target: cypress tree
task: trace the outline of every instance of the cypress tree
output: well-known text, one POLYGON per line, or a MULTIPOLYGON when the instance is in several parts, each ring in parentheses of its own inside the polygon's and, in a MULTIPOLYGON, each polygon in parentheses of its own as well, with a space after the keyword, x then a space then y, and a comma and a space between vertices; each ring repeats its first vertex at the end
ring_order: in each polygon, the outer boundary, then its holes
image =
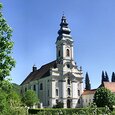
POLYGON ((90 90, 91 88, 91 86, 89 78, 88 72, 86 72, 85 81, 85 88, 86 90, 90 90))
POLYGON ((115 73, 113 71, 112 74, 111 82, 115 82, 115 73))
POLYGON ((101 82, 102 84, 105 80, 104 71, 102 71, 102 78, 101 82))
POLYGON ((109 82, 109 78, 107 72, 105 70, 105 81, 108 82, 109 82))

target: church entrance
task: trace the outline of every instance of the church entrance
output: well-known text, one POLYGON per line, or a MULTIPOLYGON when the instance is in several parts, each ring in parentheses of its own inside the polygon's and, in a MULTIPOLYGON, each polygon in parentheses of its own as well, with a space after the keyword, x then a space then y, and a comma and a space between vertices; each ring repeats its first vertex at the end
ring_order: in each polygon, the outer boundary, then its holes
POLYGON ((71 106, 71 100, 69 98, 67 101, 67 108, 70 108, 71 106))

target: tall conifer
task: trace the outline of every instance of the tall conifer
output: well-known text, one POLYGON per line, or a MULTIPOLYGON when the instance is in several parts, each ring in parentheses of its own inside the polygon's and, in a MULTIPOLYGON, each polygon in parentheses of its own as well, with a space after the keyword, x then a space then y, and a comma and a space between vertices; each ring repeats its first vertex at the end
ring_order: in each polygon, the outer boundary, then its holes
POLYGON ((101 82, 102 84, 105 80, 104 70, 103 72, 102 70, 102 78, 101 82))
POLYGON ((86 90, 90 90, 91 88, 91 86, 89 78, 88 72, 86 72, 85 81, 85 88, 86 90))
POLYGON ((113 71, 112 74, 111 82, 115 82, 115 73, 113 71))
POLYGON ((109 82, 109 78, 107 72, 105 70, 105 81, 108 82, 109 82))

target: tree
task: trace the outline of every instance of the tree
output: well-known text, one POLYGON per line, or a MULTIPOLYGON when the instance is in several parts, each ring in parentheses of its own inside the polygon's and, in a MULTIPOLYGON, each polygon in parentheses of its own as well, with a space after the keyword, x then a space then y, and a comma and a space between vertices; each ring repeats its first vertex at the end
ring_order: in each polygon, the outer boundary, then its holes
POLYGON ((56 102, 56 105, 53 106, 53 108, 63 108, 64 104, 63 102, 56 102))
POLYGON ((102 71, 102 78, 101 82, 102 84, 105 80, 104 71, 102 71))
POLYGON ((33 90, 27 90, 24 95, 22 99, 23 103, 27 105, 28 107, 32 107, 34 104, 38 103, 38 98, 36 94, 33 90))
POLYGON ((115 95, 109 90, 103 87, 102 87, 98 89, 97 89, 96 93, 94 95, 94 103, 96 103, 97 107, 102 107, 109 106, 107 107, 112 108, 115 103, 115 95))
POLYGON ((107 72, 105 70, 105 81, 108 82, 109 82, 109 78, 107 72))
POLYGON ((85 81, 85 88, 86 90, 90 90, 91 88, 91 86, 89 78, 88 72, 86 72, 85 81))
POLYGON ((20 95, 20 85, 16 84, 17 83, 12 83, 13 91, 18 92, 16 93, 20 95))
POLYGON ((15 65, 15 62, 11 55, 12 54, 13 42, 11 39, 12 34, 12 30, 9 25, 8 25, 6 21, 3 17, 2 12, 2 5, 0 2, 0 81, 3 81, 5 77, 10 75, 10 72, 15 65))
POLYGON ((10 80, 3 80, 2 82, 2 86, 0 88, 0 115, 9 115, 10 112, 10 115, 22 114, 24 115, 26 114, 26 110, 23 106, 22 108, 21 98, 18 92, 14 90, 14 89, 13 85, 8 81, 10 80))
POLYGON ((13 44, 14 44, 11 38, 12 36, 12 30, 3 17, 2 12, 2 5, 0 2, 0 115, 10 115, 8 114, 13 115, 20 114, 22 111, 23 107, 21 107, 21 103, 19 95, 15 92, 13 90, 13 85, 11 84, 9 79, 7 78, 6 80, 6 77, 10 75, 10 71, 11 71, 14 66, 15 68, 15 61, 12 57, 11 55, 12 53, 13 44))
POLYGON ((112 74, 111 82, 115 82, 115 73, 113 71, 112 74))
POLYGON ((102 71, 102 78, 101 82, 103 85, 103 82, 109 82, 109 78, 107 73, 106 70, 104 74, 104 71, 102 71))

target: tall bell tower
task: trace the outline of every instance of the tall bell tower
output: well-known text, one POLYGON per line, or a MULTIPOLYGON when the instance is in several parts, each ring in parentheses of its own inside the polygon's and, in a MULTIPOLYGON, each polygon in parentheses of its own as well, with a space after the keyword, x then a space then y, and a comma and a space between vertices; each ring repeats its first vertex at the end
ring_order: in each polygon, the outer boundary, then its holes
POLYGON ((60 28, 58 32, 58 36, 56 42, 56 57, 58 72, 58 77, 56 79, 58 80, 59 98, 58 100, 64 103, 64 108, 69 108, 69 107, 73 108, 81 106, 80 99, 80 97, 83 91, 82 86, 83 86, 82 81, 83 77, 82 76, 82 72, 81 68, 78 68, 74 60, 73 42, 73 40, 71 34, 71 30, 69 29, 67 21, 65 16, 63 15, 61 19, 60 28))
POLYGON ((61 67, 62 64, 62 68, 60 69, 67 69, 63 67, 72 68, 72 66, 75 66, 74 57, 73 44, 73 40, 71 34, 70 36, 71 31, 68 26, 68 24, 65 16, 63 15, 61 20, 60 27, 59 32, 58 30, 58 35, 56 43, 56 54, 58 65, 59 63, 61 67))

